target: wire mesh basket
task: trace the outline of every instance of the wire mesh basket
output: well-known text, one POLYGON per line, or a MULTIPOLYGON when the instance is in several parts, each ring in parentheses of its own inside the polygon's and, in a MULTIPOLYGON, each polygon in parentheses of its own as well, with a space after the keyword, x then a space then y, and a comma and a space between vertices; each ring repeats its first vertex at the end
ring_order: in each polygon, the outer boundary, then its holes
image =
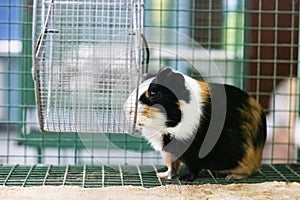
POLYGON ((143 10, 143 2, 138 0, 90 0, 86 1, 54 0, 44 0, 42 1, 35 1, 34 6, 33 35, 34 61, 33 73, 34 73, 36 97, 41 130, 53 132, 85 132, 122 133, 131 131, 130 125, 126 123, 123 114, 123 104, 130 93, 137 85, 139 81, 139 70, 142 54, 141 41, 143 10))

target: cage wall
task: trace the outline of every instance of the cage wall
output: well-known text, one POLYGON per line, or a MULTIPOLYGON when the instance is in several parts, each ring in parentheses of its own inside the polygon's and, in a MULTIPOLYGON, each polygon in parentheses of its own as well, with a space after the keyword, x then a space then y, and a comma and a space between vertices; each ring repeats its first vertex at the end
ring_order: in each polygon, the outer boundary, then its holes
MULTIPOLYGON (((285 2, 274 0, 266 2, 261 0, 250 1, 242 0, 229 1, 225 0, 214 1, 190 0, 185 1, 175 0, 149 0, 144 2, 144 32, 150 46, 150 54, 149 73, 156 73, 160 68, 168 66, 194 77, 214 82, 221 80, 228 84, 234 85, 247 91, 259 101, 267 114, 268 128, 268 139, 264 155, 264 163, 288 163, 297 162, 298 158, 299 132, 299 67, 298 52, 299 44, 298 40, 299 28, 299 2, 291 0, 285 2)), ((6 0, 1 2, 0 37, 0 139, 1 146, 0 155, 0 163, 7 164, 32 164, 36 163, 55 164, 95 164, 99 163, 110 164, 161 164, 160 155, 152 150, 145 140, 138 135, 93 133, 83 134, 75 132, 41 133, 39 128, 34 93, 34 87, 31 70, 32 66, 32 39, 33 1, 6 0)), ((97 1, 84 1, 90 3, 97 1)), ((93 20, 87 18, 81 20, 93 20)))

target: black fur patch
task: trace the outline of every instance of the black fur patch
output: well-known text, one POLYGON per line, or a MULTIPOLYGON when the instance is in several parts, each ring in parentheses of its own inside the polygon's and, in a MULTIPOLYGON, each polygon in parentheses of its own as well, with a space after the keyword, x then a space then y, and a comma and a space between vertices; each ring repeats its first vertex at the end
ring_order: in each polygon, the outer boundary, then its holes
POLYGON ((167 133, 162 135, 163 137, 163 147, 167 146, 171 141, 172 141, 173 137, 170 133, 167 133))

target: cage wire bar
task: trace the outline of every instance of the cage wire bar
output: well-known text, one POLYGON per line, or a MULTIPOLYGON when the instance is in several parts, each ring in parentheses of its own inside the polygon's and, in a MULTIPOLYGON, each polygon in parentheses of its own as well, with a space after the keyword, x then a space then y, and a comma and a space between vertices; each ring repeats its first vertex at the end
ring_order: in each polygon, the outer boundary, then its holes
MULTIPOLYGON (((104 134, 94 133, 86 133, 84 138, 75 130, 71 132, 40 133, 34 96, 34 84, 31 71, 33 51, 32 46, 32 33, 37 40, 45 21, 33 26, 32 20, 46 17, 49 4, 53 3, 46 32, 47 36, 43 41, 40 52, 45 56, 53 55, 51 61, 33 60, 49 67, 52 61, 52 71, 56 75, 51 79, 62 81, 55 85, 61 89, 56 91, 60 96, 50 96, 50 101, 59 100, 57 106, 73 106, 70 101, 62 103, 67 100, 76 99, 82 103, 76 105, 83 114, 75 126, 86 125, 84 120, 87 114, 84 109, 97 111, 90 123, 107 124, 103 119, 95 120, 103 110, 108 114, 114 108, 116 113, 122 110, 121 103, 134 87, 136 80, 131 80, 128 72, 134 73, 135 64, 122 65, 128 57, 134 60, 137 56, 129 50, 124 50, 124 45, 133 41, 132 45, 136 44, 133 35, 125 34, 110 38, 110 44, 116 44, 111 51, 121 55, 111 64, 112 68, 101 68, 100 72, 91 67, 99 64, 101 59, 109 54, 101 54, 108 46, 103 47, 101 27, 104 19, 117 20, 96 1, 38 1, 44 4, 44 14, 40 11, 33 15, 35 6, 31 0, 5 0, 0 2, 0 13, 6 13, 0 20, 0 181, 0 185, 13 186, 62 185, 75 185, 83 187, 103 187, 117 185, 133 185, 149 187, 171 184, 184 184, 175 179, 171 181, 159 180, 154 173, 165 169, 158 153, 153 151, 143 138, 126 134, 111 134, 126 132, 126 128, 104 126, 103 130, 104 134), (75 85, 81 93, 77 96, 67 96, 68 91, 73 93, 75 85), (97 90, 88 97, 86 88, 91 88, 97 90), (120 65, 133 68, 127 70, 119 69, 120 65), (110 75, 109 80, 100 74, 107 74, 107 69, 110 75), (85 98, 91 99, 91 106, 87 105, 85 98), (123 94, 116 99, 113 92, 123 94), (64 30, 65 36, 60 36, 60 29, 64 30), (119 44, 120 40, 125 38, 124 43, 119 44), (63 59, 63 55, 72 59, 63 59), (95 82, 97 76, 102 79, 95 82), (79 85, 80 80, 86 84, 79 85), (78 74, 82 71, 86 72, 82 75, 78 74), (58 66, 66 67, 61 70, 58 66), (85 64, 90 67, 84 68, 85 64)), ((288 1, 273 0, 235 1, 222 0, 218 1, 190 0, 185 1, 175 0, 146 0, 143 5, 144 11, 141 23, 150 46, 150 54, 149 73, 155 73, 163 66, 168 66, 199 79, 199 72, 192 67, 187 60, 203 62, 202 67, 209 79, 211 60, 219 68, 225 82, 243 89, 248 92, 258 100, 266 111, 268 123, 268 139, 263 158, 263 164, 258 172, 240 183, 254 183, 268 181, 299 181, 299 107, 300 80, 299 55, 299 1, 294 0, 288 1), (187 45, 181 34, 194 39, 202 48, 191 47, 187 45), (209 53, 207 57, 197 56, 203 49, 209 53), (180 33, 174 35, 165 33, 162 29, 166 29, 180 33), (177 52, 184 52, 188 57, 181 57, 177 52), (171 48, 174 56, 165 52, 171 48)), ((204 169, 193 184, 216 183, 226 184, 222 175, 204 169)), ((124 20, 122 12, 120 22, 124 22, 120 28, 126 28, 131 34, 133 15, 127 14, 124 20)), ((110 113, 106 120, 112 122, 117 117, 110 113)), ((71 113, 67 110, 58 114, 63 117, 71 113)), ((127 11, 133 11, 130 5, 127 11)), ((71 130, 70 126, 62 128, 71 130)), ((121 3, 114 8, 120 8, 121 3)), ((109 27, 104 31, 111 31, 109 27)), ((45 71, 44 78, 49 71, 45 71)), ((106 0, 107 4, 112 1, 106 0)))

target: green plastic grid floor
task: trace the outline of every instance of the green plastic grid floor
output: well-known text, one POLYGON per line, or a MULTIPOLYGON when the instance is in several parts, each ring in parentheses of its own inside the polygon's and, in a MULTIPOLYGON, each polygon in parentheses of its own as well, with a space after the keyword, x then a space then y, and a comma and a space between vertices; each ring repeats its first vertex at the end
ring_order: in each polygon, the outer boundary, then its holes
MULTIPOLYGON (((94 188, 112 186, 119 186, 128 185, 150 187, 172 184, 203 184, 210 183, 227 184, 231 182, 225 182, 225 175, 212 172, 208 170, 201 171, 197 179, 192 183, 181 182, 177 179, 169 180, 160 179, 156 177, 156 171, 165 171, 165 167, 161 166, 115 166, 93 165, 86 165, 82 166, 76 165, 72 166, 36 165, 29 166, 17 165, 0 165, 0 185, 7 186, 20 186, 24 187, 37 186, 59 186, 63 185, 68 186, 78 186, 86 188, 94 188)), ((281 165, 262 165, 259 171, 247 179, 235 182, 238 183, 258 183, 270 181, 300 182, 300 164, 281 165)))

